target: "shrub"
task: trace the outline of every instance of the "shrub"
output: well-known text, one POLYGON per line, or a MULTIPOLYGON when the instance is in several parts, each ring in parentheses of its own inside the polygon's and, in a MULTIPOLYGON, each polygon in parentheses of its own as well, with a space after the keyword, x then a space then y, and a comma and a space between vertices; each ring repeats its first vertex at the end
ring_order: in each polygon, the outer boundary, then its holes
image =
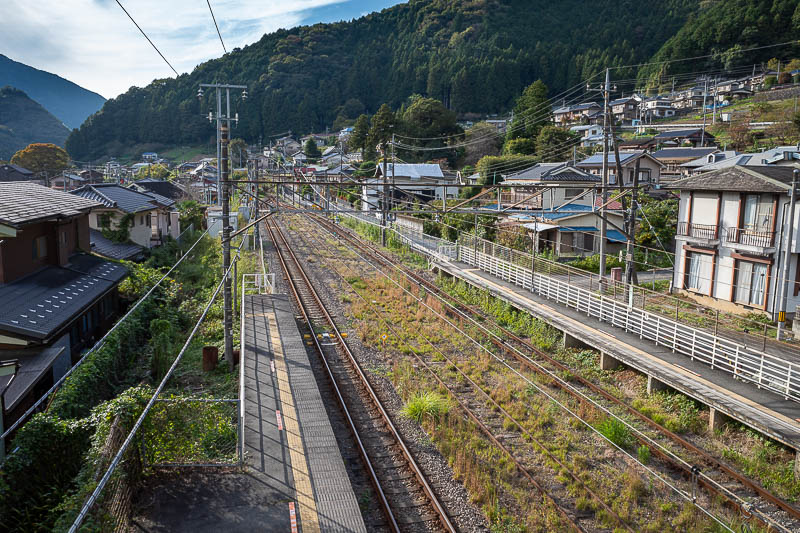
POLYGON ((615 418, 606 418, 598 424, 596 428, 599 432, 611 442, 623 449, 629 448, 633 445, 634 439, 628 427, 622 422, 615 418))
POLYGON ((638 458, 641 463, 645 465, 649 464, 651 457, 651 453, 649 447, 645 445, 641 445, 637 451, 638 458))
POLYGON ((435 421, 438 420, 448 412, 450 407, 449 400, 435 392, 427 391, 429 392, 418 393, 411 397, 403 408, 402 413, 418 423, 422 423, 423 419, 427 417, 435 421))

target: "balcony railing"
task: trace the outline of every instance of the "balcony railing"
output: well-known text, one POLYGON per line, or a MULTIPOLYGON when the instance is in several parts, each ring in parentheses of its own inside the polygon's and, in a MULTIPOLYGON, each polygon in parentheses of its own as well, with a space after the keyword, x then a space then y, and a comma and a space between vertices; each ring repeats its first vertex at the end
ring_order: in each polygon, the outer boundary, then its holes
POLYGON ((775 232, 771 231, 760 231, 749 229, 732 227, 727 229, 727 236, 726 240, 731 243, 736 243, 746 245, 761 247, 771 247, 774 243, 775 232))
POLYGON ((716 225, 699 224, 688 222, 678 222, 677 235, 682 236, 686 236, 710 240, 714 240, 718 238, 718 226, 716 225))

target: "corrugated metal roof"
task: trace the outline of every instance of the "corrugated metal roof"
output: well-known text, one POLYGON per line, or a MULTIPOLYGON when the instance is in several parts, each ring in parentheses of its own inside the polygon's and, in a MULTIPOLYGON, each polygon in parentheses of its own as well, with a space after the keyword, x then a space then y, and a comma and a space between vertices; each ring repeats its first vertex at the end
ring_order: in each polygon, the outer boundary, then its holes
POLYGON ((682 147, 676 148, 665 148, 657 151, 651 154, 655 159, 685 159, 702 157, 715 152, 719 151, 719 149, 715 147, 700 147, 696 148, 682 147))
MULTIPOLYGON (((423 177, 444 178, 441 168, 438 164, 395 164, 389 163, 387 166, 387 173, 389 176, 402 177, 409 177, 412 179, 418 179, 423 177)), ((382 172, 382 165, 378 165, 380 172, 382 172)))
POLYGON ((100 205, 96 200, 77 197, 71 194, 49 188, 30 182, 1 182, 0 187, 0 222, 14 227, 18 227, 38 221, 56 217, 69 217, 78 215, 100 205))

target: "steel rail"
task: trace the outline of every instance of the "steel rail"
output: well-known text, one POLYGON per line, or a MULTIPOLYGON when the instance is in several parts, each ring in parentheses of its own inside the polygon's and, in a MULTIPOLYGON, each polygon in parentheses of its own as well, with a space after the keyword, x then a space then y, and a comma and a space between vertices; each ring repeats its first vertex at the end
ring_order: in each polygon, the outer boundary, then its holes
MULTIPOLYGON (((270 220, 266 225, 288 283, 302 313, 304 319, 313 330, 313 326, 306 304, 300 295, 300 290, 297 284, 298 279, 292 276, 287 263, 278 243, 280 240, 316 305, 321 311, 326 321, 334 333, 338 343, 369 395, 374 405, 381 415, 382 419, 397 443, 405 458, 436 513, 442 526, 449 532, 456 531, 441 503, 428 483, 421 469, 413 457, 368 380, 315 289, 277 224, 270 220)), ((328 376, 334 388, 338 400, 347 420, 351 432, 356 440, 361 455, 391 526, 396 531, 400 531, 398 524, 356 427, 353 419, 347 407, 333 373, 316 336, 312 334, 312 338, 324 364, 328 376)))
MULTIPOLYGON (((481 430, 489 440, 508 456, 523 476, 527 478, 540 494, 549 500, 560 514, 566 519, 575 530, 585 533, 585 529, 572 518, 567 510, 557 502, 553 496, 534 478, 532 473, 527 469, 499 439, 491 428, 479 418, 475 411, 462 401, 453 387, 444 382, 426 361, 422 359, 416 351, 412 350, 412 354, 442 387, 447 390, 465 413, 481 430)), ((471 384, 475 391, 479 392, 489 400, 502 413, 521 429, 519 430, 542 450, 544 454, 572 477, 572 479, 600 504, 606 512, 616 519, 618 523, 628 531, 633 532, 632 528, 568 467, 545 447, 539 440, 523 427, 521 423, 509 413, 488 393, 465 373, 445 354, 427 338, 423 335, 427 343, 449 363, 471 384)), ((398 338, 403 338, 384 317, 383 322, 392 333, 398 338)), ((374 309, 380 314, 384 314, 382 310, 369 303, 363 296, 354 291, 368 306, 374 309)))
MULTIPOLYGON (((364 241, 349 230, 345 234, 340 226, 336 226, 336 230, 351 242, 380 261, 386 266, 398 270, 415 283, 433 293, 456 313, 476 324, 483 329, 468 313, 489 320, 504 335, 554 366, 559 370, 567 372, 579 383, 626 411, 682 447, 700 457, 704 462, 721 471, 761 497, 775 505, 796 519, 800 519, 800 510, 770 492, 754 481, 737 472, 733 468, 662 426, 623 401, 583 377, 573 369, 560 362, 500 325, 491 317, 471 306, 461 302, 438 287, 380 251, 375 245, 364 241), (453 300, 457 305, 452 304, 444 300, 453 300)), ((495 334, 491 341, 528 368, 552 380, 553 376, 536 366, 525 356, 520 354, 495 334)), ((709 491, 724 498, 727 504, 744 516, 751 514, 751 511, 700 476, 697 480, 709 491)), ((678 468, 687 478, 692 476, 691 467, 677 461, 656 447, 655 452, 666 461, 678 468)), ((555 379, 554 382, 563 390, 582 402, 587 401, 578 394, 555 379)), ((762 517, 755 518, 765 526, 771 526, 762 517)), ((644 444, 650 444, 638 436, 637 440, 644 444)), ((324 221, 323 225, 331 223, 324 221)))

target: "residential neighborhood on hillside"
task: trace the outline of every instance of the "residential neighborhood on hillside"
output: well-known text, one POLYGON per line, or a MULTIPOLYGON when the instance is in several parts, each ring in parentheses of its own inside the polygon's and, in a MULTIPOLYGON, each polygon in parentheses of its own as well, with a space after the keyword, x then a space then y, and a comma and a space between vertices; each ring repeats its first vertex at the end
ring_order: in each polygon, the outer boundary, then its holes
POLYGON ((70 2, 7 0, 0 7, 6 39, 0 61, 0 532, 550 533, 573 532, 790 533, 800 525, 800 0, 671 0, 663 2, 468 0, 291 0, 284 2, 70 2))

